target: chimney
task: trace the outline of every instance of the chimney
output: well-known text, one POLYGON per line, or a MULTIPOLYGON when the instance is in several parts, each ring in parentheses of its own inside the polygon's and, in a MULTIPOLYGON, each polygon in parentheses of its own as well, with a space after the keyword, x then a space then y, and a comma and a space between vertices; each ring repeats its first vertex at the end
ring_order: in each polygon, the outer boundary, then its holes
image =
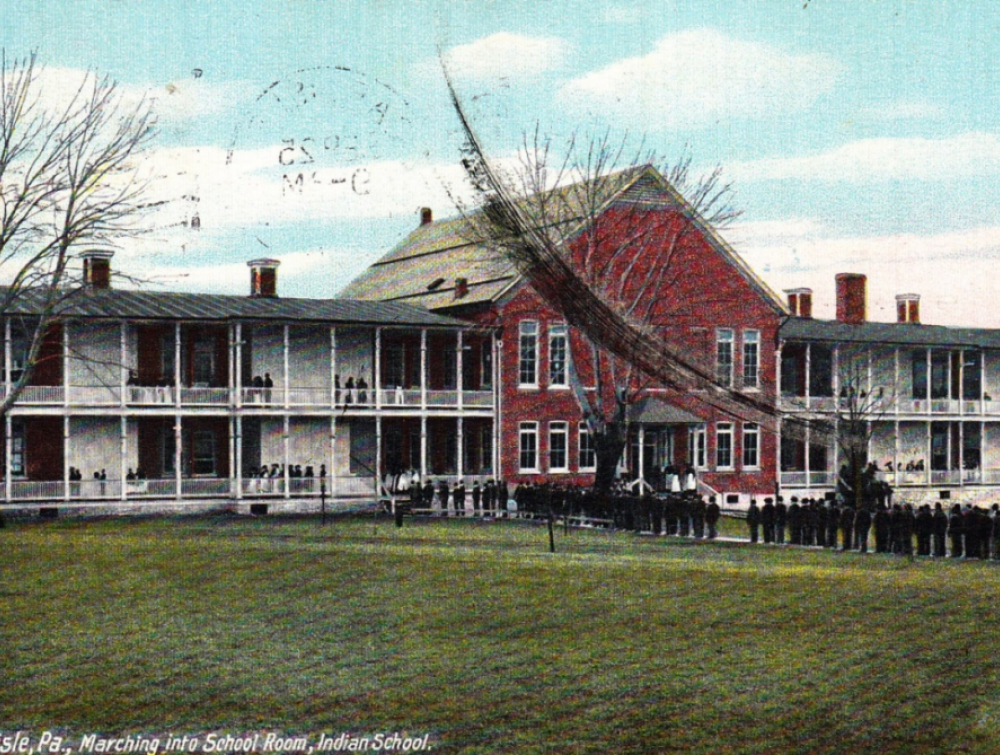
POLYGON ((788 305, 792 315, 798 317, 811 318, 812 314, 812 289, 808 288, 798 288, 784 291, 788 297, 788 305))
POLYGON ((433 221, 433 216, 432 209, 428 207, 423 207, 420 211, 420 225, 423 226, 430 225, 433 221))
POLYGON ((896 296, 897 318, 898 323, 920 324, 919 309, 919 304, 920 296, 917 294, 901 294, 896 296))
POLYGON ((836 274, 836 319, 841 322, 853 324, 860 324, 866 322, 867 306, 866 276, 863 274, 851 273, 836 274))
POLYGON ((115 252, 98 250, 89 250, 81 254, 83 265, 83 282, 90 289, 109 289, 111 285, 111 272, 110 261, 115 252))
POLYGON ((280 263, 277 259, 262 258, 247 262, 251 270, 251 297, 258 297, 277 298, 277 268, 280 263))
POLYGON ((462 277, 455 280, 454 298, 459 299, 464 298, 468 293, 469 288, 467 278, 462 277))

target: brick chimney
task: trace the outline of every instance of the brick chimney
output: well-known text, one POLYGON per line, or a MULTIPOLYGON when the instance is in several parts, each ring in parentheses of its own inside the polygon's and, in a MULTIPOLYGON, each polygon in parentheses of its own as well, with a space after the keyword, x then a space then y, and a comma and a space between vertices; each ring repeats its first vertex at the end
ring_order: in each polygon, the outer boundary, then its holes
POLYGON ((464 277, 460 277, 455 280, 454 298, 459 299, 464 298, 468 293, 469 288, 468 279, 464 277))
POLYGON ((919 307, 920 296, 917 294, 900 294, 896 296, 897 318, 897 323, 907 323, 920 324, 919 307))
POLYGON ((92 289, 109 289, 111 285, 111 268, 110 261, 115 252, 99 250, 88 250, 81 254, 83 265, 83 281, 86 286, 92 289))
POLYGON ((433 213, 431 208, 427 207, 423 207, 420 211, 420 225, 425 226, 431 224, 433 221, 433 213))
POLYGON ((277 298, 277 269, 280 263, 277 259, 262 258, 247 262, 251 270, 251 297, 260 297, 277 298))
POLYGON ((849 273, 836 274, 836 319, 841 322, 855 324, 865 323, 867 316, 867 280, 865 274, 849 273))
POLYGON ((811 318, 812 314, 812 289, 808 288, 797 288, 784 291, 788 297, 788 305, 792 315, 798 317, 811 318))

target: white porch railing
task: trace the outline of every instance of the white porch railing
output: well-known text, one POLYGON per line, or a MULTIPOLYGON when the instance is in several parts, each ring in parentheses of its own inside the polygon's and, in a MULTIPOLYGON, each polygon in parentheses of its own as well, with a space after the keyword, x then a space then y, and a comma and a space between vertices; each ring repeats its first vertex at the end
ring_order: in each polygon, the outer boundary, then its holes
POLYGON ((120 405, 120 388, 116 386, 69 386, 69 400, 71 404, 94 405, 120 405))
POLYGON ((227 405, 229 400, 229 392, 228 388, 215 387, 182 387, 180 390, 181 401, 182 405, 227 405))

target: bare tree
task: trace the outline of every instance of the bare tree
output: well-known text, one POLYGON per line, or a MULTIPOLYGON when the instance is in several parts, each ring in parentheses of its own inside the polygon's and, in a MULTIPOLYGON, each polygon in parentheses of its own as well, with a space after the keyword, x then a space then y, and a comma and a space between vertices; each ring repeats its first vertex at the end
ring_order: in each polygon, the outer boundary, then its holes
POLYGON ((481 205, 475 212, 460 206, 476 243, 485 244, 512 261, 548 304, 564 315, 575 331, 570 341, 569 380, 593 438, 597 462, 596 485, 601 489, 610 486, 628 437, 629 408, 653 385, 687 393, 696 388, 708 389, 704 400, 740 417, 770 415, 774 407, 718 383, 711 364, 677 345, 677 325, 699 308, 718 304, 709 297, 696 302, 662 295, 678 286, 691 271, 677 261, 692 240, 708 228, 724 227, 740 215, 733 207, 731 185, 722 180, 721 167, 695 178, 687 150, 671 165, 643 147, 631 151, 628 136, 616 141, 609 133, 579 142, 575 135, 556 158, 551 140, 536 130, 524 137, 518 160, 511 168, 489 163, 457 100, 453 97, 468 139, 464 163, 481 205))
POLYGON ((149 105, 144 99, 130 106, 116 82, 88 71, 63 102, 55 102, 35 52, 24 58, 11 59, 4 53, 0 62, 0 277, 6 283, 0 290, 0 317, 14 320, 24 344, 19 373, 0 403, 0 416, 14 404, 44 353, 43 345, 54 321, 81 288, 73 278, 80 252, 90 249, 114 249, 123 239, 141 232, 137 219, 152 206, 144 202, 146 183, 139 174, 142 154, 152 138, 154 122, 149 105))

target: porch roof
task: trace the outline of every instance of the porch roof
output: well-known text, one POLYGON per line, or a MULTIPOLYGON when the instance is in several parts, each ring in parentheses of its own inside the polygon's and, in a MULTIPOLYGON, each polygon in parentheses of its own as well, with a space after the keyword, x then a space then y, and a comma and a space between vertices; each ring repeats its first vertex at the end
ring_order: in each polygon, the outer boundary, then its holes
POLYGON ((833 343, 878 344, 906 346, 979 348, 1000 350, 1000 330, 993 329, 962 328, 910 323, 891 323, 869 322, 853 324, 836 321, 797 317, 791 317, 784 321, 779 330, 779 338, 784 341, 820 341, 833 343))
POLYGON ((652 396, 648 396, 641 399, 629 407, 628 417, 630 422, 645 424, 701 424, 704 420, 659 398, 652 396))
MULTIPOLYGON (((57 307, 56 316, 64 318, 130 320, 199 320, 204 321, 253 320, 390 326, 397 325, 457 328, 467 328, 469 323, 429 312, 424 308, 400 302, 264 297, 107 289, 80 289, 66 294, 57 307)), ((41 312, 41 299, 28 290, 17 297, 8 311, 13 314, 32 315, 41 312)))

